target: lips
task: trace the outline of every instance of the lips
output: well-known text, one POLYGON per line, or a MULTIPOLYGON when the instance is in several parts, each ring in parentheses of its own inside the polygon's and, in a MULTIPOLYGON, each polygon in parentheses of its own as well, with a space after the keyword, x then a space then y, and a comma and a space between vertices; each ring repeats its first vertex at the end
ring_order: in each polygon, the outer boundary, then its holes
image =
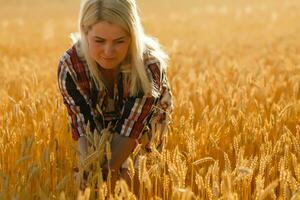
POLYGON ((103 57, 104 60, 114 60, 115 58, 114 57, 110 58, 107 58, 103 57))

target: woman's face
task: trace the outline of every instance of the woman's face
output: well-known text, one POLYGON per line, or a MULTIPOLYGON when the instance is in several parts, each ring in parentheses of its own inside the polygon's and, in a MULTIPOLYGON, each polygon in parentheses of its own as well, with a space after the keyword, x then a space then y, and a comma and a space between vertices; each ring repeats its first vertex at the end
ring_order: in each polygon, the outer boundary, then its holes
POLYGON ((93 25, 89 31, 88 30, 87 36, 89 47, 89 54, 102 68, 107 69, 112 69, 118 66, 125 58, 127 54, 129 48, 130 42, 130 38, 126 31, 118 25, 110 23, 105 21, 101 21, 93 25))

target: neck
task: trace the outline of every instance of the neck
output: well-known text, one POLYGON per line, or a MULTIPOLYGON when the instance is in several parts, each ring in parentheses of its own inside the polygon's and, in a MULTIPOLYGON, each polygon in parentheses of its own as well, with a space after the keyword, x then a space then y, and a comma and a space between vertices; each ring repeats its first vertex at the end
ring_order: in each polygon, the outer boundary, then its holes
POLYGON ((120 68, 119 66, 111 69, 106 69, 100 66, 99 65, 99 70, 102 76, 104 76, 106 78, 115 78, 119 72, 119 68, 120 68))
POLYGON ((119 72, 119 66, 115 68, 111 69, 105 69, 100 66, 99 65, 100 76, 104 84, 108 90, 108 95, 111 97, 113 97, 114 91, 114 83, 117 78, 117 76, 119 72))

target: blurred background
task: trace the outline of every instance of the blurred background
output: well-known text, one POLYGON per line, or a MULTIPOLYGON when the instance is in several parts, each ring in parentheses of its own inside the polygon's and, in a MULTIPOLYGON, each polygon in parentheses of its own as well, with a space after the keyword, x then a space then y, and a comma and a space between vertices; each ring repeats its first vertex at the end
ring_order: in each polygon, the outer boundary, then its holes
MULTIPOLYGON (((246 43, 265 42, 270 42, 275 39, 294 37, 299 30, 299 26, 297 22, 300 14, 299 10, 300 2, 295 0, 282 1, 276 0, 266 0, 262 1, 256 0, 249 1, 235 0, 189 0, 185 1, 175 0, 138 0, 137 2, 140 8, 140 12, 146 32, 158 38, 168 48, 177 44, 190 46, 190 41, 194 45, 205 45, 211 43, 218 43, 222 44, 229 43, 246 43)), ((8 44, 12 45, 16 41, 21 42, 25 42, 28 37, 31 37, 30 44, 36 44, 40 40, 45 40, 44 46, 54 45, 57 40, 61 43, 67 44, 69 32, 77 31, 77 18, 79 10, 79 0, 54 0, 50 1, 26 0, 15 0, 5 1, 1 0, 1 11, 0 16, 1 38, 6 38, 1 40, 1 45, 8 44)))

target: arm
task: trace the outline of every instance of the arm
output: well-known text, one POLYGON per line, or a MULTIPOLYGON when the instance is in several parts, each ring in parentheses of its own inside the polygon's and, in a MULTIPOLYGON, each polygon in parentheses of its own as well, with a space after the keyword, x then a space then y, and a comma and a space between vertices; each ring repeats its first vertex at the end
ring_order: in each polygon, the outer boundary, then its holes
POLYGON ((94 130, 95 126, 89 105, 87 103, 82 95, 77 88, 75 83, 72 78, 68 68, 67 63, 62 59, 59 64, 58 69, 58 86, 61 94, 63 98, 63 102, 67 109, 69 122, 71 126, 72 138, 77 141, 78 139, 80 154, 80 160, 82 161, 86 155, 87 144, 86 140, 84 136, 87 122, 90 121, 91 129, 89 130, 94 130))
POLYGON ((148 74, 151 81, 151 94, 140 97, 132 97, 128 98, 124 105, 122 112, 121 118, 116 124, 114 130, 117 134, 113 139, 111 147, 112 155, 110 163, 106 163, 104 167, 108 167, 113 170, 118 170, 134 149, 137 143, 137 139, 139 139, 144 129, 149 123, 155 109, 155 105, 158 103, 161 93, 158 97, 154 97, 154 92, 162 93, 161 78, 162 78, 160 69, 158 64, 154 63, 149 66, 148 74))
POLYGON ((133 138, 122 136, 118 134, 114 134, 114 135, 111 142, 111 159, 109 162, 105 162, 103 166, 104 170, 106 170, 106 174, 109 168, 112 171, 113 175, 116 175, 117 171, 122 165, 122 164, 128 157, 132 152, 134 149, 137 143, 135 139, 133 138))
POLYGON ((146 149, 153 145, 157 150, 161 150, 163 145, 164 138, 167 131, 167 128, 171 120, 171 114, 173 110, 173 97, 167 77, 165 72, 161 75, 163 75, 162 82, 162 93, 159 101, 157 105, 157 112, 154 113, 156 114, 152 117, 151 124, 151 142, 146 136, 146 141, 142 141, 147 144, 146 145, 146 149))

